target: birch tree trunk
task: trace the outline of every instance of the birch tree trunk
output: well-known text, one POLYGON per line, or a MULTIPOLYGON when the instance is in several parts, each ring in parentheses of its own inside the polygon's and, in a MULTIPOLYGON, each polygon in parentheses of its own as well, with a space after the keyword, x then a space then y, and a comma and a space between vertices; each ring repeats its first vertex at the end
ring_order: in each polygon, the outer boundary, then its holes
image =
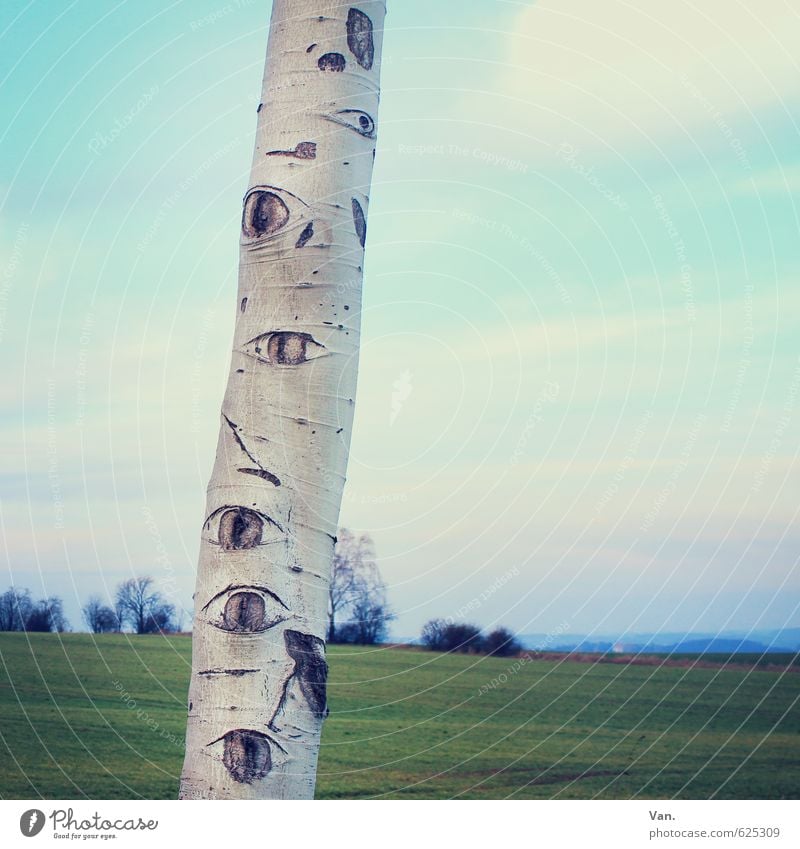
POLYGON ((184 799, 313 798, 321 725, 327 713, 325 647, 329 579, 350 440, 357 372, 362 274, 369 189, 375 150, 380 50, 385 6, 383 0, 341 4, 333 0, 274 0, 251 178, 243 207, 237 316, 230 373, 222 408, 216 459, 208 491, 197 578, 186 752, 179 796, 184 799))

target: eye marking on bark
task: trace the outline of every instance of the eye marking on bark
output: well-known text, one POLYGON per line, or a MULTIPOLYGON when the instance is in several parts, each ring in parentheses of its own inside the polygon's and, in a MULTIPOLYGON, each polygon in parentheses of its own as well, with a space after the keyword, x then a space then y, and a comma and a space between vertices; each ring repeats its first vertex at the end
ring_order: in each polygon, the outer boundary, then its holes
POLYGON ((362 248, 365 246, 366 236, 366 221, 363 210, 359 202, 354 197, 352 200, 352 211, 356 233, 362 248))
POLYGON ((256 190, 247 195, 244 206, 242 224, 242 231, 245 236, 252 239, 272 235, 284 227, 288 222, 290 217, 289 210, 285 202, 276 194, 270 191, 256 190))
POLYGON ((329 72, 341 72, 345 69, 346 63, 345 57, 341 54, 337 53, 326 53, 319 58, 317 63, 319 70, 329 72))
POLYGON ((221 545, 224 550, 237 550, 253 548, 262 542, 263 522, 260 516, 248 508, 235 508, 224 512, 220 520, 219 539, 221 545))
MULTIPOLYGON (((266 629, 268 621, 265 616, 266 608, 264 597, 260 594, 242 591, 235 593, 228 598, 223 612, 221 628, 228 631, 239 632, 260 632, 266 629)), ((278 621, 271 621, 270 625, 278 624, 278 621)))
POLYGON ((307 242, 311 239, 314 233, 313 224, 312 222, 309 222, 304 229, 300 235, 295 245, 296 248, 300 248, 304 247, 307 242))
POLYGON ((281 483, 280 479, 272 473, 262 468, 255 469, 249 468, 240 468, 236 469, 241 473, 257 476, 272 483, 274 486, 279 487, 281 483))
POLYGON ((252 509, 235 505, 225 505, 212 512, 204 521, 204 530, 211 532, 211 538, 207 538, 209 542, 218 544, 225 550, 237 550, 253 548, 258 545, 275 542, 282 538, 284 532, 278 523, 264 514, 252 509), (264 539, 265 528, 272 526, 280 533, 280 537, 273 533, 272 538, 264 539), (212 527, 218 518, 217 528, 212 527))
POLYGON ((206 612, 211 605, 216 601, 227 595, 241 590, 248 591, 257 591, 273 600, 287 611, 290 609, 277 594, 265 586, 261 585, 233 584, 218 593, 213 597, 203 606, 202 611, 206 612))
POLYGON ((307 360, 307 346, 311 338, 308 334, 285 332, 272 334, 268 340, 267 349, 269 360, 274 363, 292 365, 303 363, 307 360))
POLYGON ((242 221, 242 243, 246 244, 265 240, 284 230, 289 223, 301 217, 308 204, 286 189, 268 185, 259 185, 251 188, 244 197, 242 221))
POLYGON ((372 68, 374 60, 373 25, 370 18, 360 10, 350 7, 346 24, 348 47, 355 57, 359 65, 368 70, 372 68))
POLYGON ((371 139, 375 139, 375 123, 373 118, 367 113, 362 110, 354 109, 343 109, 331 114, 323 114, 322 117, 328 120, 351 129, 360 135, 371 139))
POLYGON ((284 636, 287 652, 295 662, 294 676, 298 681, 301 690, 312 711, 317 718, 324 718, 326 714, 326 687, 328 668, 325 658, 324 642, 315 636, 292 630, 286 630, 284 636))
POLYGON ((243 314, 245 312, 247 305, 248 299, 247 297, 243 297, 240 304, 240 310, 243 314))
POLYGON ((314 340, 311 334, 288 331, 270 331, 251 340, 245 344, 245 353, 250 353, 248 347, 253 346, 253 352, 260 361, 276 365, 298 365, 309 361, 327 354, 326 347, 314 340))
POLYGON ((253 668, 251 669, 212 669, 199 671, 197 674, 201 676, 216 676, 218 675, 239 677, 248 674, 260 672, 261 668, 253 668))
POLYGON ((301 159, 307 159, 312 160, 316 158, 316 148, 317 146, 315 142, 304 141, 298 143, 293 150, 275 150, 266 152, 265 156, 283 156, 301 159))
POLYGON ((222 737, 223 743, 223 763, 234 780, 240 783, 250 784, 257 780, 264 778, 270 771, 272 767, 271 742, 267 735, 253 730, 237 729, 227 733, 222 737))
POLYGON ((317 45, 316 43, 312 43, 306 50, 307 53, 310 53, 317 45))
MULTIPOLYGON (((209 622, 212 626, 222 631, 241 635, 260 634, 287 620, 286 606, 278 596, 265 587, 244 585, 231 587, 214 596, 203 608, 203 612, 208 612, 209 622)), ((229 670, 211 670, 210 674, 231 672, 229 670)), ((243 674, 250 671, 260 670, 244 670, 243 674)))

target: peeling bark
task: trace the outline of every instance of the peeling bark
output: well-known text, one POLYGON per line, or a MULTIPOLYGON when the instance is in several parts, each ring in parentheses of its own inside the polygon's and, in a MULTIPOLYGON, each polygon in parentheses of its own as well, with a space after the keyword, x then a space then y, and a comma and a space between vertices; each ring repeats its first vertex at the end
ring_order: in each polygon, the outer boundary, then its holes
POLYGON ((326 690, 328 667, 325 660, 324 641, 315 636, 287 629, 284 634, 288 654, 294 659, 296 664, 294 673, 310 709, 317 718, 323 718, 326 714, 326 690))
POLYGON ((313 798, 320 730, 327 711, 324 639, 327 632, 328 585, 352 425, 361 311, 361 285, 369 188, 373 161, 384 3, 373 0, 348 6, 333 0, 274 0, 253 164, 242 210, 239 284, 233 352, 203 527, 197 581, 186 754, 179 795, 187 799, 313 798))
POLYGON ((301 159, 316 159, 316 143, 305 141, 299 143, 291 150, 274 150, 266 152, 265 156, 283 156, 301 159))
POLYGON ((256 469, 248 468, 237 468, 240 473, 248 474, 257 476, 272 483, 276 487, 281 485, 280 479, 275 475, 266 470, 260 468, 256 469))

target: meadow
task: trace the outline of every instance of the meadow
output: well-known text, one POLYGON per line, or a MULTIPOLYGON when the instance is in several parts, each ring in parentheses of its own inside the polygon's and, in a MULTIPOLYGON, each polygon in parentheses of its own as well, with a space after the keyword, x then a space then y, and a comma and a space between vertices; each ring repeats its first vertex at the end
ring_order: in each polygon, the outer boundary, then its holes
MULTIPOLYGON (((409 647, 330 647, 329 699, 331 714, 324 727, 317 791, 318 798, 504 798, 527 799, 608 798, 798 798, 800 791, 800 673, 743 664, 699 667, 689 657, 674 665, 576 662, 567 658, 508 659, 434 654, 409 647)), ((175 798, 181 765, 191 643, 187 637, 1 633, 0 646, 0 798, 68 799, 175 798)))

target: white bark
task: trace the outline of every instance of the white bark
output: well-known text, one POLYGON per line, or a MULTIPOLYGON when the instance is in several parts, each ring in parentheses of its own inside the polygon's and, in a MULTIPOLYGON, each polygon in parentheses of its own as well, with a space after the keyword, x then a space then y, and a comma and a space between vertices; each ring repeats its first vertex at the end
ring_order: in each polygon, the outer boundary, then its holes
POLYGON ((383 0, 343 4, 330 0, 274 0, 252 172, 243 212, 237 317, 230 375, 223 403, 216 460, 208 491, 197 579, 186 755, 180 792, 183 799, 313 798, 321 724, 326 714, 324 641, 327 627, 328 584, 350 440, 357 370, 364 240, 375 143, 381 40, 385 8, 383 0))

